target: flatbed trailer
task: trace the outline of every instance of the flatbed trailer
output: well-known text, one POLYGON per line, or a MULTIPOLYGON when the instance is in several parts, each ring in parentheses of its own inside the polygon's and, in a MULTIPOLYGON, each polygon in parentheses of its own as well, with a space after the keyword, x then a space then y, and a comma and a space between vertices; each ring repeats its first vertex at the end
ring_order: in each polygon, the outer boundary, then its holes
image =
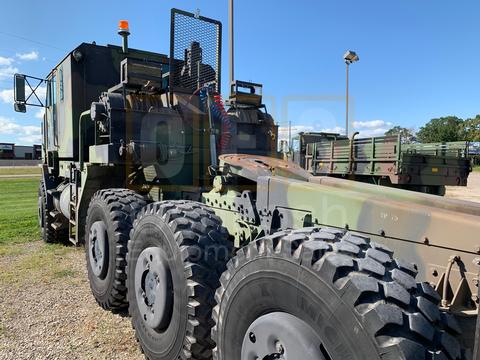
POLYGON ((323 175, 348 178, 353 180, 401 188, 440 195, 444 194, 445 186, 466 186, 469 173, 472 169, 471 162, 468 156, 468 142, 458 142, 415 144, 403 144, 399 136, 386 136, 366 138, 356 138, 357 133, 350 138, 337 134, 317 133, 302 133, 300 137, 299 156, 295 159, 308 171, 314 175, 323 175))

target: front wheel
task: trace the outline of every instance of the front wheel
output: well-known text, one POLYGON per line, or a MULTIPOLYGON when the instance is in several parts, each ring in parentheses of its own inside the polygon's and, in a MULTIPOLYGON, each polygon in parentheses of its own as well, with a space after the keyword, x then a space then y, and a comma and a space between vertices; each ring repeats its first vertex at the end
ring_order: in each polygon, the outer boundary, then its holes
POLYGON ((453 317, 438 310, 439 297, 427 283, 417 284, 415 280, 417 269, 413 265, 394 259, 390 250, 362 236, 340 230, 325 228, 308 228, 294 231, 285 231, 257 240, 239 251, 223 276, 216 297, 218 303, 213 313, 216 324, 212 331, 217 346, 214 352, 214 360, 265 360, 282 359, 286 360, 397 359, 462 359, 463 355, 455 336, 460 332, 453 317))
POLYGON ((221 221, 212 210, 200 203, 185 201, 166 201, 152 204, 145 207, 136 219, 129 242, 127 282, 128 288, 129 311, 137 338, 146 357, 151 360, 169 360, 186 359, 207 360, 211 358, 214 345, 210 337, 211 328, 214 324, 211 318, 215 290, 219 285, 219 277, 225 269, 231 250, 231 246, 226 229, 221 226, 221 221))

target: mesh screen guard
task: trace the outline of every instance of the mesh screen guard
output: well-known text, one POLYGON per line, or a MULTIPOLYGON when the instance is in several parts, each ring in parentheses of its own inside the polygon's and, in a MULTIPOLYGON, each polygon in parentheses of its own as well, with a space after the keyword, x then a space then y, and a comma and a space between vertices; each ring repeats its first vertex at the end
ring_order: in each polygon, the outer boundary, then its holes
POLYGON ((222 26, 221 22, 176 9, 172 9, 171 18, 170 72, 170 92, 177 91, 192 93, 207 83, 215 83, 214 87, 216 91, 220 92, 221 70, 221 46, 222 26))

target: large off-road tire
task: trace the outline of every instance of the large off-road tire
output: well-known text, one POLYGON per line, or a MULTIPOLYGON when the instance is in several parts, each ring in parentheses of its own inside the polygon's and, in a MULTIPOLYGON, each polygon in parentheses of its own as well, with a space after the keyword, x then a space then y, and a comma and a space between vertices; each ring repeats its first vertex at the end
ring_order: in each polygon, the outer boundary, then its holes
POLYGON ((38 196, 38 220, 41 231, 42 238, 44 242, 49 243, 55 243, 66 242, 68 238, 68 234, 67 229, 63 228, 63 229, 56 230, 51 226, 55 221, 54 217, 50 214, 53 209, 48 207, 47 202, 47 196, 45 184, 43 180, 41 180, 39 185, 38 196))
POLYGON ((126 291, 126 261, 127 245, 131 228, 136 215, 146 202, 144 197, 128 189, 105 189, 97 192, 93 195, 89 205, 86 221, 85 240, 86 259, 88 275, 91 290, 96 300, 101 307, 108 310, 119 311, 127 308, 126 291))
POLYGON ((215 290, 219 285, 219 277, 226 268, 226 264, 230 256, 232 246, 228 238, 228 234, 220 219, 211 209, 200 203, 188 201, 165 201, 147 205, 140 213, 135 221, 129 242, 127 279, 128 289, 129 310, 137 339, 146 357, 153 360, 202 359, 211 359, 214 345, 210 336, 213 323, 211 312, 214 305, 215 290))
POLYGON ((385 360, 414 359, 463 359, 463 354, 455 337, 460 331, 453 317, 440 311, 438 307, 439 297, 429 284, 415 282, 416 266, 393 258, 391 250, 360 235, 334 229, 307 228, 294 231, 284 231, 260 239, 239 250, 237 254, 228 264, 228 270, 221 276, 221 285, 216 294, 217 305, 213 312, 215 323, 212 333, 217 346, 214 351, 214 360, 282 359, 286 360, 341 359, 385 360))

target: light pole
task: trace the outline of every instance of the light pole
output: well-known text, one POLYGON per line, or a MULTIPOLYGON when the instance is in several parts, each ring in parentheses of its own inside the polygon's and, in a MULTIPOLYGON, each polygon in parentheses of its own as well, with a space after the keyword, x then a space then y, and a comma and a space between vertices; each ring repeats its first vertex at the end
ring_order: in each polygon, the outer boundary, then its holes
POLYGON ((346 64, 346 131, 346 136, 348 136, 349 128, 349 65, 360 60, 357 54, 353 51, 348 50, 344 55, 344 60, 346 64))
POLYGON ((230 77, 229 82, 230 80, 229 86, 231 92, 232 85, 235 79, 234 76, 234 0, 229 0, 229 63, 230 77))

